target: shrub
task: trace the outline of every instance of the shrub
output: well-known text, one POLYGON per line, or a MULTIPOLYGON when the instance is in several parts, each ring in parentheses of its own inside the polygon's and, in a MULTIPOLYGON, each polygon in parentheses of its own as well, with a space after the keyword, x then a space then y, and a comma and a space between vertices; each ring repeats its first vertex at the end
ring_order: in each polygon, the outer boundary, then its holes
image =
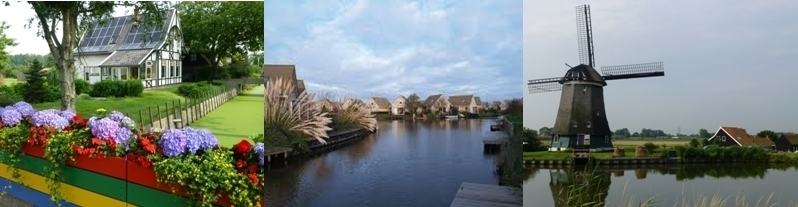
POLYGON ((536 151, 541 151, 546 148, 542 145, 542 144, 538 136, 536 135, 538 135, 537 131, 532 129, 526 128, 524 128, 521 134, 522 138, 523 138, 523 142, 526 142, 527 144, 523 146, 523 151, 527 152, 536 151))
POLYGON ((49 83, 46 87, 50 97, 49 98, 50 101, 60 100, 61 98, 62 91, 60 86, 58 85, 49 85, 49 83))
POLYGON ((697 141, 699 140, 693 139, 689 142, 689 146, 694 147, 699 147, 700 143, 697 141))
POLYGON ((21 95, 15 91, 13 87, 7 86, 0 86, 0 106, 3 106, 1 107, 12 105, 22 100, 23 99, 21 95))
POLYGON ((654 153, 660 146, 657 145, 651 142, 646 142, 648 143, 643 144, 643 146, 645 149, 647 153, 654 153))
POLYGON ((74 81, 76 94, 89 94, 90 90, 91 90, 90 85, 91 84, 87 81, 82 79, 75 79, 74 81))
POLYGON ((142 92, 143 94, 144 87, 143 83, 139 80, 135 79, 130 79, 132 80, 127 80, 121 83, 122 86, 123 84, 122 90, 120 95, 126 97, 136 97, 141 96, 142 92))
POLYGON ((117 95, 122 86, 120 81, 112 80, 103 80, 92 85, 92 89, 89 94, 93 97, 119 97, 115 95, 117 95))

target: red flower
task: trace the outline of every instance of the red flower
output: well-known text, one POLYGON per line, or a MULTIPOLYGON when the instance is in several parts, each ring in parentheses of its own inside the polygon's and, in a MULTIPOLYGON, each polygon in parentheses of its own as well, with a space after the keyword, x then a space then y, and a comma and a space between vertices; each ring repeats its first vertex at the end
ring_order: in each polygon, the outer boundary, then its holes
POLYGON ((104 143, 104 141, 98 138, 94 137, 92 138, 91 139, 91 144, 96 145, 100 145, 104 143))
POLYGON ((250 179, 252 183, 257 184, 259 183, 259 180, 257 176, 255 175, 257 174, 249 174, 248 176, 250 179))
POLYGON ((238 168, 242 168, 248 165, 248 163, 246 161, 242 160, 238 160, 236 164, 237 169, 238 168))
POLYGON ((249 167, 248 166, 249 174, 253 174, 257 172, 258 168, 256 165, 251 165, 249 167))
POLYGON ((250 152, 252 145, 248 142, 250 141, 243 139, 245 140, 242 140, 237 144, 233 146, 233 150, 235 154, 240 155, 244 155, 250 152))
POLYGON ((142 148, 148 152, 151 153, 155 153, 156 149, 156 146, 151 143, 148 139, 142 139, 141 142, 142 148))

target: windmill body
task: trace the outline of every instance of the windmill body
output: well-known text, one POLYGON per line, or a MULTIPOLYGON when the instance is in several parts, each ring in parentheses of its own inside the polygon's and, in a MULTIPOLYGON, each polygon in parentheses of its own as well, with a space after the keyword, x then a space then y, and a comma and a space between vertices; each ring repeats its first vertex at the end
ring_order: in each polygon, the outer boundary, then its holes
POLYGON ((612 140, 612 134, 605 111, 604 98, 604 88, 607 84, 606 81, 612 80, 664 76, 664 66, 661 62, 602 67, 602 74, 595 70, 592 27, 590 20, 590 9, 588 5, 577 6, 577 24, 579 45, 580 65, 570 68, 563 77, 530 80, 528 84, 530 93, 561 91, 560 103, 557 115, 551 134, 553 135, 549 151, 556 151, 572 149, 588 149, 592 151, 608 151, 613 149, 612 140))

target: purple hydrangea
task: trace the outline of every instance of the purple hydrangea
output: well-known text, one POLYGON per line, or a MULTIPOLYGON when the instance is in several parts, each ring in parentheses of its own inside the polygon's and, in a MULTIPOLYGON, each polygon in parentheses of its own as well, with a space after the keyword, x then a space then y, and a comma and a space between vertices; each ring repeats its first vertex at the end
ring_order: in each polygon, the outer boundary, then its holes
POLYGON ((65 111, 61 111, 59 115, 64 118, 68 120, 72 120, 73 117, 77 115, 75 112, 67 110, 63 110, 65 111))
POLYGON ((192 129, 195 130, 200 138, 201 142, 201 144, 200 149, 204 150, 208 150, 212 149, 218 145, 218 141, 216 137, 209 130, 205 129, 192 129))
POLYGON ((170 157, 178 156, 186 150, 187 143, 187 139, 186 134, 184 131, 176 129, 168 129, 164 131, 164 132, 161 138, 158 143, 161 147, 165 156, 170 157))
POLYGON ((112 111, 105 117, 109 118, 114 121, 118 122, 122 122, 123 119, 127 117, 122 113, 118 111, 112 111))
POLYGON ((186 151, 192 153, 196 153, 197 151, 201 149, 203 142, 202 138, 198 131, 192 128, 188 127, 187 127, 183 129, 183 131, 187 137, 186 144, 186 151))
POLYGON ((0 119, 2 119, 3 124, 7 126, 14 126, 20 123, 22 119, 22 114, 17 111, 16 109, 11 109, 7 108, 1 111, 0 114, 0 119))
POLYGON ((48 126, 53 127, 59 130, 63 130, 67 126, 69 125, 69 121, 59 115, 60 111, 56 110, 50 109, 46 110, 35 112, 32 116, 31 120, 33 125, 37 127, 48 126))
POLYGON ((27 116, 31 116, 35 111, 35 109, 30 104, 23 101, 21 101, 16 103, 12 106, 24 117, 27 116))
POLYGON ((255 144, 252 150, 258 155, 259 163, 259 165, 264 165, 265 161, 264 162, 265 147, 264 143, 260 142, 256 144, 255 144))
POLYGON ((135 129, 135 123, 132 119, 128 117, 124 117, 120 122, 120 124, 124 127, 128 129, 135 129))
POLYGON ((101 119, 93 121, 90 128, 92 135, 103 140, 115 139, 120 130, 119 123, 107 118, 103 118, 101 119))
POLYGON ((133 132, 129 129, 125 128, 120 128, 118 132, 117 130, 116 137, 115 135, 114 139, 116 142, 117 143, 123 144, 125 147, 125 151, 129 150, 129 147, 128 149, 130 139, 134 137, 134 136, 133 132))
POLYGON ((95 123, 98 119, 98 117, 90 117, 87 121, 87 126, 91 127, 94 126, 95 123))

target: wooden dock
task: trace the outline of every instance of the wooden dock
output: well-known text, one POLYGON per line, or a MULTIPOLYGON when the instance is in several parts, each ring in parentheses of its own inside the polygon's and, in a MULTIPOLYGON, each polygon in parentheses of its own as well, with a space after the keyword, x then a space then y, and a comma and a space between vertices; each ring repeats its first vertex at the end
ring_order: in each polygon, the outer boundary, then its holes
POLYGON ((463 182, 460 187, 451 204, 450 207, 482 207, 486 206, 499 207, 519 207, 523 206, 523 189, 517 188, 494 185, 471 183, 463 182))
POLYGON ((498 152, 503 144, 509 141, 509 137, 505 131, 491 131, 485 133, 483 141, 484 149, 484 153, 489 153, 498 152))
POLYGON ((265 150, 266 164, 270 164, 275 162, 276 161, 283 161, 284 165, 289 155, 293 150, 292 148, 276 147, 267 147, 265 150))

